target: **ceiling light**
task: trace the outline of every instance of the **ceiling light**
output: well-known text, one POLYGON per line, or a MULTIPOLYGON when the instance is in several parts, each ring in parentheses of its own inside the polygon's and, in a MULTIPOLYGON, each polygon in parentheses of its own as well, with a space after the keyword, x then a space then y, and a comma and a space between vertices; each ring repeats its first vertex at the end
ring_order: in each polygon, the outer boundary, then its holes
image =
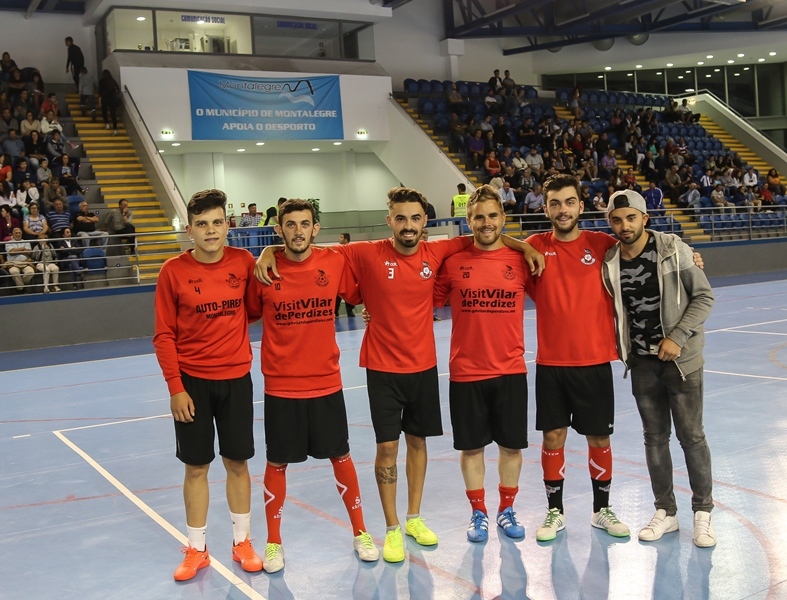
POLYGON ((257 141, 256 146, 261 146, 265 145, 265 142, 258 142, 257 141))
POLYGON ((681 75, 677 77, 679 78, 677 79, 681 80, 685 77, 682 75, 681 75))
POLYGON ((759 57, 758 62, 764 62, 765 60, 765 58, 760 58, 759 57))
POLYGON ((666 66, 668 67, 672 67, 673 65, 673 63, 667 63, 666 66))
POLYGON ((704 65, 704 61, 698 61, 698 63, 697 64, 701 66, 702 65, 704 65))
POLYGON ((342 142, 337 142, 339 141, 335 142, 334 141, 333 145, 336 146, 342 145, 342 142))
POLYGON ((171 144, 174 147, 178 147, 182 144, 176 142, 171 144))
POLYGON ((740 76, 740 73, 734 73, 734 76, 740 76))
POLYGON ((247 150, 244 148, 241 148, 237 149, 237 152, 244 152, 247 150))
POLYGON ((695 92, 695 89, 693 88, 687 88, 686 87, 685 92, 695 92))
POLYGON ((777 53, 775 51, 771 51, 770 53, 769 51, 769 56, 775 56, 777 53))
POLYGON ((160 153, 164 153, 164 150, 163 149, 159 149, 158 152, 160 153))
POLYGON ((738 59, 739 58, 742 58, 746 55, 742 53, 738 53, 740 54, 737 54, 738 59))
POLYGON ((731 59, 726 62, 729 64, 733 64, 735 61, 732 59, 731 59))
POLYGON ((714 71, 715 72, 720 72, 720 69, 719 68, 715 68, 714 71))
POLYGON ((707 55, 706 58, 708 59, 712 59, 713 57, 713 55, 707 55))
POLYGON ((318 151, 321 149, 319 148, 312 148, 311 150, 314 152, 318 151))
POLYGON ((606 66, 605 69, 605 71, 610 71, 612 68, 610 66, 606 66))
POLYGON ((750 70, 750 67, 744 67, 744 69, 742 70, 746 71, 750 70))
POLYGON ((633 75, 633 73, 628 73, 627 75, 628 77, 632 77, 633 75))
POLYGON ((146 19, 147 18, 143 16, 139 16, 135 19, 138 21, 145 21, 146 19))
POLYGON ((642 68, 643 68, 643 65, 640 64, 636 65, 636 67, 637 69, 642 68))
POLYGON ((656 72, 656 75, 661 75, 664 73, 660 72, 656 72))
POLYGON ((710 74, 706 74, 706 78, 709 78, 713 76, 710 74))
POLYGON ((599 79, 603 79, 604 77, 603 75, 599 75, 598 77, 599 79))
POLYGON ((688 74, 692 72, 691 70, 686 70, 685 73, 688 74))

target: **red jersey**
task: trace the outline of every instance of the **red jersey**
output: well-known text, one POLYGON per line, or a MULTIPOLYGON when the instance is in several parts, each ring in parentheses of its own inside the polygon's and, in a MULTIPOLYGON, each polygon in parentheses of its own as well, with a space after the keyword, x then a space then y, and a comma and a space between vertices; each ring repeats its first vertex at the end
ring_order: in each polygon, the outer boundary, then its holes
POLYGON ((248 251, 225 246, 223 258, 215 263, 202 263, 193 258, 190 250, 166 261, 159 274, 155 299, 155 335, 152 341, 171 396, 184 390, 180 372, 208 380, 222 380, 242 377, 250 371, 252 356, 248 333, 248 322, 245 299, 248 282, 254 279, 253 273, 255 259, 248 251))
POLYGON ((460 237, 452 239, 420 242, 416 253, 412 255, 401 254, 394 247, 392 239, 352 243, 336 247, 337 251, 345 255, 357 281, 364 304, 371 314, 371 320, 365 331, 360 353, 360 366, 375 370, 393 373, 414 373, 424 371, 436 366, 436 355, 433 325, 433 294, 436 273, 446 258, 472 244, 472 237, 460 237))
POLYGON ((525 283, 529 275, 522 253, 506 248, 490 251, 481 250, 473 246, 448 258, 439 272, 435 290, 435 304, 442 307, 449 298, 452 312, 452 329, 449 368, 451 381, 461 382, 476 381, 512 374, 526 373, 524 327, 525 283))
POLYGON ((255 280, 251 285, 249 312, 254 315, 261 308, 263 324, 262 347, 262 368, 266 393, 285 398, 314 398, 334 393, 342 389, 339 361, 340 354, 335 335, 335 305, 337 295, 354 300, 357 293, 355 281, 344 257, 333 250, 313 247, 311 255, 303 262, 290 261, 281 250, 276 255, 277 268, 281 278, 266 287, 255 280))
POLYGON ((536 363, 549 366, 589 366, 601 364, 617 359, 612 299, 604 288, 601 273, 605 252, 617 242, 614 238, 602 232, 582 231, 577 239, 569 242, 558 241, 552 232, 533 235, 525 240, 544 255, 547 267, 541 276, 529 279, 528 292, 536 304, 537 334, 538 343, 536 363))

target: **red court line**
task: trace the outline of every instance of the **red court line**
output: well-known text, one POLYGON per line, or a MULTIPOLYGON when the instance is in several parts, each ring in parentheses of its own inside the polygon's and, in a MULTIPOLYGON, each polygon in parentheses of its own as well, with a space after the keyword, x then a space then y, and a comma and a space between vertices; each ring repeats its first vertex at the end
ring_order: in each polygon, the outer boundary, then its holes
POLYGON ((49 391, 68 388, 87 386, 96 384, 117 382, 122 381, 132 381, 140 378, 157 377, 161 377, 160 373, 155 374, 142 374, 137 376, 100 380, 94 380, 83 382, 46 387, 29 389, 7 392, 0 392, 0 397, 22 394, 28 394, 34 392, 38 392, 49 391))

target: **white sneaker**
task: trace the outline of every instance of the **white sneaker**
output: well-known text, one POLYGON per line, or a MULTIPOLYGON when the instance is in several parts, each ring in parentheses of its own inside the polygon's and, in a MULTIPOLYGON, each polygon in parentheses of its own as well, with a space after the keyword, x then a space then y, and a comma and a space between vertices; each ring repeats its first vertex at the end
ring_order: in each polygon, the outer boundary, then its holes
POLYGON ((105 124, 105 129, 108 129, 106 130, 110 129, 110 124, 108 123, 105 124))
POLYGON ((566 521, 563 514, 556 508, 552 508, 548 512, 544 522, 540 528, 536 531, 536 539, 539 541, 550 541, 556 538, 558 532, 564 530, 566 521))
POLYGON ((366 532, 362 532, 358 536, 354 537, 353 544, 354 549, 360 560, 367 562, 376 562, 379 558, 379 550, 375 545, 370 534, 366 532))
POLYGON ((264 570, 268 573, 275 573, 283 569, 284 565, 284 558, 283 549, 280 544, 268 543, 266 547, 265 557, 263 563, 264 570))
POLYGON ((599 512, 592 513, 591 524, 594 527, 606 530, 607 533, 615 537, 627 537, 631 534, 628 526, 621 522, 616 516, 610 507, 602 507, 599 512))
POLYGON ((694 515, 694 535, 693 537, 694 543, 697 547, 706 548, 716 546, 716 541, 715 530, 711 518, 711 513, 704 511, 697 511, 694 515))
POLYGON ((666 533, 677 531, 680 527, 676 515, 669 516, 664 509, 658 509, 650 521, 648 525, 641 529, 638 536, 639 540, 648 542, 658 540, 666 533))

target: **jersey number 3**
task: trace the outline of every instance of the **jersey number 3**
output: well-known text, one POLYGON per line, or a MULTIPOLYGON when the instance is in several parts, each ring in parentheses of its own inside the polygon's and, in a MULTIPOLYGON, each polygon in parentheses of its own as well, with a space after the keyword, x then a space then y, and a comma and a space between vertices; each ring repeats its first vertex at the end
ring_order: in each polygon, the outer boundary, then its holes
POLYGON ((393 279, 395 271, 394 268, 390 267, 389 266, 388 273, 388 279, 393 279))

